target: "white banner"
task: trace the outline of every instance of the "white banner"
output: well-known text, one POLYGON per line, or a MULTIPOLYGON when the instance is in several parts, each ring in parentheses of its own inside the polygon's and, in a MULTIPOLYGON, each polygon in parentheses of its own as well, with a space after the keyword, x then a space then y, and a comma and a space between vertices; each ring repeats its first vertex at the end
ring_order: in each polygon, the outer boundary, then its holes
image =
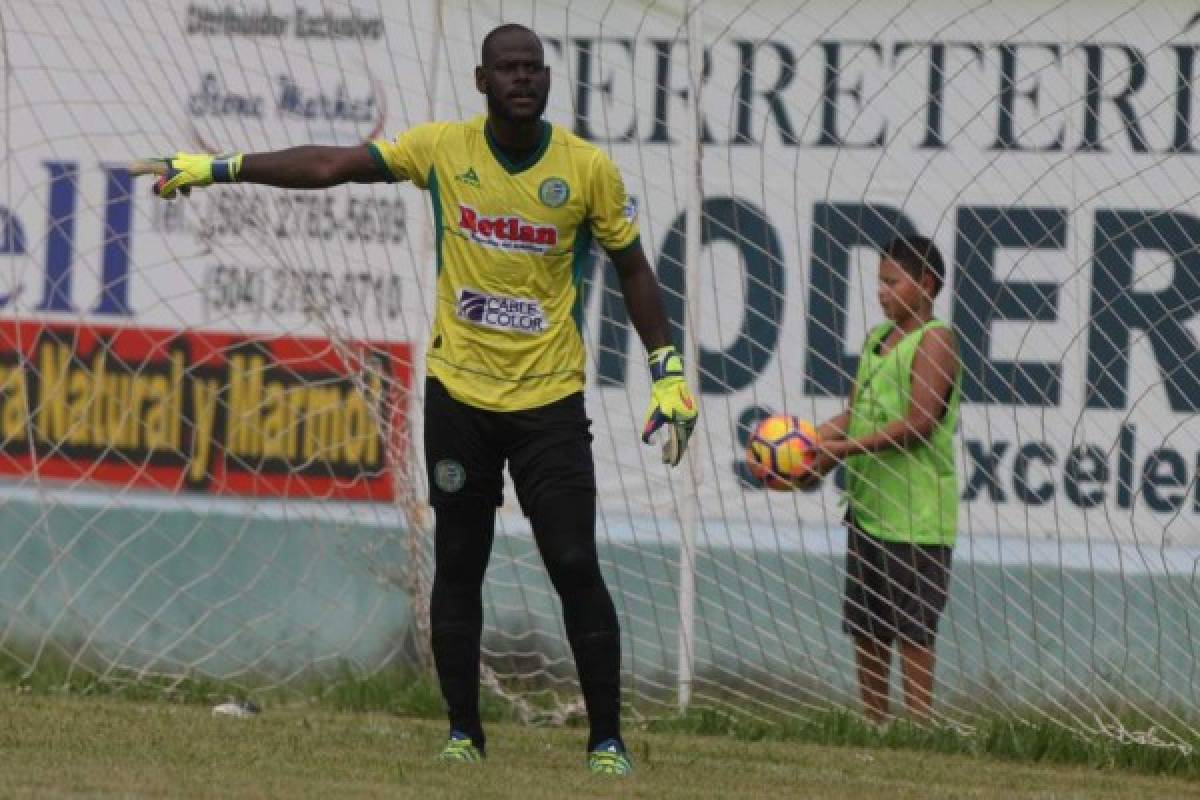
MULTIPOLYGON (((840 519, 833 485, 820 494, 770 494, 744 480, 744 427, 771 410, 819 420, 840 411, 862 338, 881 317, 873 289, 878 247, 899 230, 933 235, 951 268, 937 311, 958 329, 966 370, 960 453, 963 532, 1200 545, 1200 270, 1195 77, 1200 34, 1187 4, 1005 2, 974 10, 951 3, 703 3, 707 71, 703 79, 705 248, 699 265, 700 314, 688 327, 699 342, 703 417, 696 440, 703 535, 770 526, 779 534, 840 519)), ((356 336, 423 344, 428 329, 434 260, 426 198, 409 186, 373 185, 302 194, 240 185, 202 191, 185 203, 158 203, 121 168, 134 157, 197 149, 261 150, 310 143, 348 144, 434 118, 459 118, 484 111, 472 75, 482 35, 501 20, 498 3, 130 3, 115 11, 82 1, 55 5, 18 0, 3 10, 10 75, 3 85, 5 155, 0 166, 0 295, 4 314, 166 327, 356 336)), ((548 116, 611 152, 639 201, 644 243, 676 319, 682 320, 683 214, 691 181, 685 141, 691 113, 683 19, 640 3, 505 3, 504 20, 528 23, 543 35, 554 82, 548 116)), ((596 263, 586 322, 592 355, 589 396, 606 521, 674 515, 690 493, 637 439, 648 391, 642 349, 625 320, 616 284, 596 263)))

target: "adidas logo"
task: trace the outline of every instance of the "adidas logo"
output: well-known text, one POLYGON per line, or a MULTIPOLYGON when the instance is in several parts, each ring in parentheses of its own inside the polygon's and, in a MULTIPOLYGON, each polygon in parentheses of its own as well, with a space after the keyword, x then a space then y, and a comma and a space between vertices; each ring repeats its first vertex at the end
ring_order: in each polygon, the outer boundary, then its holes
POLYGON ((480 182, 478 176, 473 167, 469 167, 465 172, 455 176, 455 180, 475 188, 480 188, 480 182))

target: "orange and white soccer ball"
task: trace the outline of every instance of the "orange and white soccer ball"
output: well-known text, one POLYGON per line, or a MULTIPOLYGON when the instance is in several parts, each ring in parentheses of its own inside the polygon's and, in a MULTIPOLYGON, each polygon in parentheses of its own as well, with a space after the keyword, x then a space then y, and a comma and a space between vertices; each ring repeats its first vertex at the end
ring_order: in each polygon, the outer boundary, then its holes
POLYGON ((789 490, 795 488, 795 481, 805 467, 811 466, 815 460, 818 437, 816 430, 811 423, 789 415, 775 415, 762 420, 749 438, 747 458, 750 473, 769 488, 779 490, 789 490))

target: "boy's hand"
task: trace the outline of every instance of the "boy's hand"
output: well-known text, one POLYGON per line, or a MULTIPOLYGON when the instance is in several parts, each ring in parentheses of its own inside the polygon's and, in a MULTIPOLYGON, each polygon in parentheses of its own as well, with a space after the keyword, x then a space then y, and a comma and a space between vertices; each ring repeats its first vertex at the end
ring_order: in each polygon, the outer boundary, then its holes
POLYGON ((803 470, 793 481, 796 488, 803 490, 809 490, 819 485, 826 475, 834 469, 841 462, 841 457, 834 454, 840 449, 836 441, 826 442, 819 439, 818 449, 813 463, 803 470))

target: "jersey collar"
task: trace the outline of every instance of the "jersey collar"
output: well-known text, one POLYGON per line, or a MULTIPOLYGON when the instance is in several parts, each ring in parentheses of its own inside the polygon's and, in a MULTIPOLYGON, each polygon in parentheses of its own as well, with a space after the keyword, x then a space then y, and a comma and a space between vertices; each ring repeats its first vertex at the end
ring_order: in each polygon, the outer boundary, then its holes
POLYGON ((531 168, 540 160, 547 150, 551 138, 552 126, 549 122, 541 119, 542 131, 540 140, 534 151, 519 163, 514 163, 502 151, 490 132, 485 119, 484 126, 484 134, 490 150, 496 161, 510 174, 518 174, 531 168))

